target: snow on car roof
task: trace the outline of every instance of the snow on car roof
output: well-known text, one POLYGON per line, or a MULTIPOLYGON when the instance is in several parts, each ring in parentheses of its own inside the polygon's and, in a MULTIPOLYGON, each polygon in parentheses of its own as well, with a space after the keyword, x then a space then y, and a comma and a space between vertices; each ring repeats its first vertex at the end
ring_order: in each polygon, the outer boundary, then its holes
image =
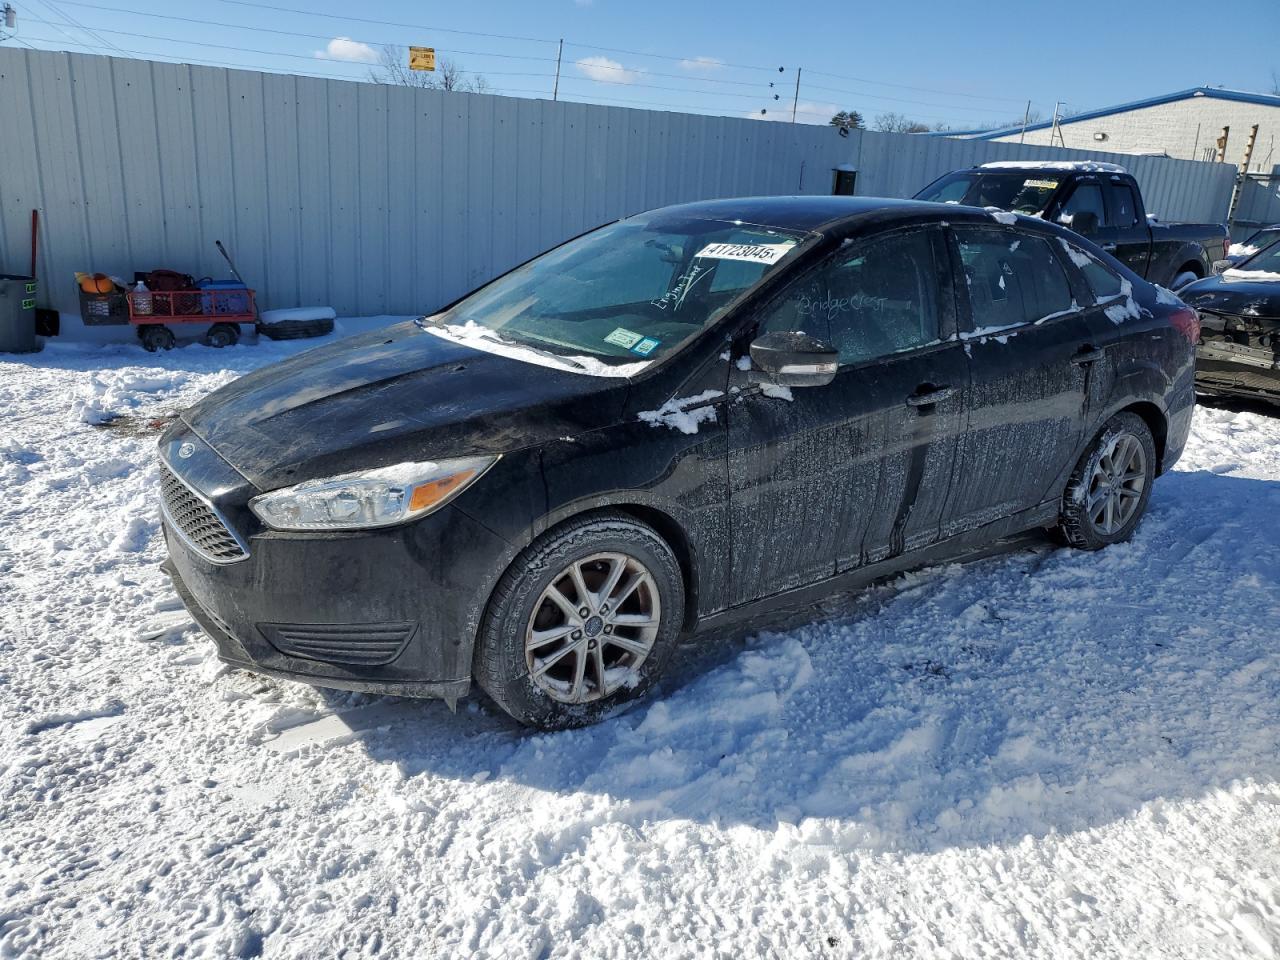
POLYGON ((1095 172, 1128 173, 1124 167, 1114 163, 1093 161, 1062 161, 1034 160, 1016 161, 988 162, 980 165, 980 169, 1026 169, 1095 172))

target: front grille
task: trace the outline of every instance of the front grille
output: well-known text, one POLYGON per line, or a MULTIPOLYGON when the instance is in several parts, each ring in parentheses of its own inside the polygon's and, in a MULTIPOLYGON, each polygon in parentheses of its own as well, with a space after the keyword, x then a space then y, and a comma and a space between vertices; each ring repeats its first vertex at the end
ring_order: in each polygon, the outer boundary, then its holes
POLYGON ((161 462, 161 488, 163 507, 167 519, 188 544, 206 559, 216 563, 229 563, 248 557, 247 551, 214 510, 176 475, 167 465, 161 462))
POLYGON ((321 624, 262 623, 258 625, 263 634, 278 651, 287 656, 334 663, 369 666, 389 663, 399 656, 416 630, 418 624, 410 622, 385 622, 381 623, 321 624))

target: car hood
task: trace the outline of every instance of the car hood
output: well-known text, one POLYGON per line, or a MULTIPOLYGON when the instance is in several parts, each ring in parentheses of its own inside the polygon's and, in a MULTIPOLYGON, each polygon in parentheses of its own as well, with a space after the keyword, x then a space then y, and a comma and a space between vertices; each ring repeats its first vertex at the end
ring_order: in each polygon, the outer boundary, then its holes
POLYGON ((1215 276, 1192 283, 1178 292, 1179 297, 1189 305, 1197 309, 1247 317, 1280 318, 1280 280, 1254 280, 1215 276))
POLYGON ((571 436, 604 426, 622 414, 628 386, 626 379, 583 375, 497 355, 431 335, 409 322, 333 343, 246 375, 217 391, 183 413, 183 419, 196 434, 256 486, 265 490, 313 478, 416 459, 433 459, 514 451, 556 437, 571 436))

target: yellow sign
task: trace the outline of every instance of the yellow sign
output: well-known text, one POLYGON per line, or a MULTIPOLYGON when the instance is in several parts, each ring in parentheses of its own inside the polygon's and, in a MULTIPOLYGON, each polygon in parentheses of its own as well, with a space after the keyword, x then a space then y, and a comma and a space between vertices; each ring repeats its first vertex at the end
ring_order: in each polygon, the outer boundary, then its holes
POLYGON ((409 66, 411 70, 435 71, 435 52, 433 48, 410 46, 409 51, 409 66))

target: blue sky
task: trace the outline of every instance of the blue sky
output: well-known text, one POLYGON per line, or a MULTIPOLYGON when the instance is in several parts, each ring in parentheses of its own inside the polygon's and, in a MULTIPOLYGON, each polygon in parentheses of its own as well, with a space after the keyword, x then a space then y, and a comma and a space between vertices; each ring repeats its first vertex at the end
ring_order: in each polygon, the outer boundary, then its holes
POLYGON ((545 0, 451 3, 318 0, 12 0, 19 9, 18 38, 35 47, 135 55, 363 79, 380 43, 430 45, 468 70, 480 72, 496 91, 518 96, 550 96, 559 37, 565 40, 560 93, 570 99, 732 115, 790 119, 797 69, 801 68, 798 120, 824 123, 835 108, 857 109, 869 120, 888 112, 961 128, 1020 118, 1028 100, 1046 120, 1059 98, 1074 112, 1203 84, 1270 92, 1280 69, 1280 2, 1251 4, 1246 18, 1227 7, 1172 0, 1104 5, 1021 2, 944 3, 760 2, 545 0))

